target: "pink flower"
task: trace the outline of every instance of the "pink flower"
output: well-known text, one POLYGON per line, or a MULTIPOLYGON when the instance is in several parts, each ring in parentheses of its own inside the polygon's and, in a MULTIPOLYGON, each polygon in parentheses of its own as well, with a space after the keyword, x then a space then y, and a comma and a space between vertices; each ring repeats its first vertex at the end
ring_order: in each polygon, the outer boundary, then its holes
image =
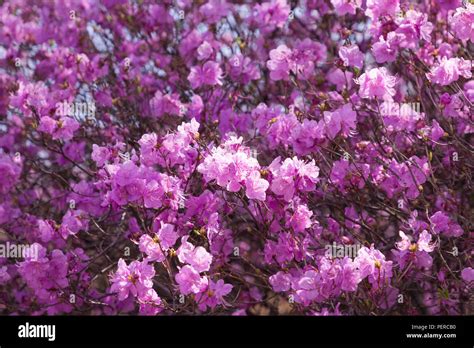
POLYGON ((217 85, 223 85, 221 80, 222 76, 222 69, 220 68, 218 63, 211 61, 207 61, 202 67, 196 66, 192 67, 188 79, 191 84, 191 87, 194 89, 204 85, 208 85, 212 86, 217 85))
POLYGON ((147 208, 152 208, 157 209, 161 207, 163 199, 164 192, 163 188, 160 183, 155 180, 150 180, 152 181, 147 182, 145 187, 143 191, 144 206, 147 208))
POLYGON ((339 56, 343 61, 345 66, 351 66, 359 68, 359 69, 363 67, 363 63, 364 57, 363 53, 361 53, 358 46, 356 45, 352 45, 348 46, 344 46, 339 49, 339 56))
POLYGON ((386 39, 382 36, 380 36, 379 41, 374 43, 372 46, 372 52, 374 56, 377 63, 393 62, 396 58, 397 54, 399 50, 399 44, 401 39, 399 35, 394 32, 389 32, 386 39))
POLYGON ((199 309, 206 310, 208 306, 212 309, 219 305, 228 305, 223 298, 231 292, 233 287, 231 284, 226 284, 223 279, 219 279, 216 283, 210 279, 207 291, 202 292, 196 296, 196 300, 198 304, 199 309))
POLYGON ((351 129, 356 129, 356 112, 352 110, 351 104, 345 104, 345 105, 332 112, 324 111, 324 119, 326 126, 326 130, 328 135, 330 139, 334 139, 337 134, 341 131, 344 136, 348 135, 351 129))
POLYGON ((432 231, 436 234, 442 233, 447 236, 456 237, 460 237, 464 232, 462 228, 456 222, 452 221, 446 213, 442 211, 438 211, 430 217, 431 227, 432 231))
POLYGON ((341 290, 346 291, 356 291, 357 287, 361 280, 360 275, 358 271, 356 263, 349 258, 346 257, 339 261, 339 265, 340 269, 339 271, 340 283, 341 290))
POLYGON ((66 140, 70 140, 73 136, 74 132, 80 127, 79 123, 75 119, 66 116, 62 117, 57 121, 48 116, 45 116, 40 119, 38 130, 51 135, 54 140, 59 140, 57 139, 66 140))
POLYGON ((373 20, 377 20, 381 16, 386 15, 394 17, 396 13, 400 10, 399 0, 367 0, 367 8, 365 14, 373 20))
POLYGON ((284 44, 279 46, 275 49, 271 50, 269 54, 270 60, 266 62, 267 67, 270 71, 270 78, 275 81, 282 80, 287 80, 289 76, 290 66, 290 62, 289 60, 293 51, 284 44))
POLYGON ((63 238, 67 238, 70 235, 76 235, 79 231, 83 230, 87 231, 88 227, 88 220, 85 215, 85 213, 79 210, 68 210, 66 214, 63 217, 60 229, 60 233, 63 238))
POLYGON ((185 295, 187 295, 192 293, 197 294, 205 290, 208 285, 208 281, 207 277, 201 277, 199 274, 192 266, 186 265, 180 269, 180 271, 176 274, 175 279, 179 286, 180 292, 185 295))
POLYGON ((264 34, 269 33, 278 28, 282 28, 287 21, 290 13, 291 8, 286 0, 271 0, 255 5, 255 13, 254 20, 264 34))
POLYGON ((445 135, 445 131, 444 130, 436 120, 433 120, 431 129, 430 130, 430 139, 434 141, 437 141, 445 135))
POLYGON ((150 288, 145 293, 140 295, 138 299, 140 306, 139 310, 140 314, 153 316, 164 310, 163 305, 161 299, 158 295, 154 289, 150 288))
POLYGON ((294 150, 296 154, 303 156, 308 154, 314 150, 320 143, 324 141, 325 137, 325 124, 323 119, 318 122, 311 120, 305 119, 302 123, 298 123, 291 131, 291 139, 294 150))
POLYGON ((8 155, 3 153, 3 151, 0 151, 0 194, 6 194, 12 189, 19 179, 21 174, 22 168, 21 162, 16 161, 8 155))
POLYGON ((197 52, 198 53, 197 58, 200 60, 205 60, 209 58, 212 54, 213 53, 213 49, 209 42, 205 41, 198 47, 197 52))
POLYGON ((143 196, 145 185, 145 180, 141 179, 139 169, 133 161, 127 160, 126 162, 120 165, 112 166, 117 171, 113 174, 112 181, 112 190, 110 193, 110 198, 116 203, 120 205, 124 205, 130 202, 136 201, 143 196))
POLYGON ((217 23, 221 18, 226 16, 230 9, 230 5, 224 0, 209 0, 203 5, 199 8, 199 12, 203 15, 203 17, 207 23, 211 24, 213 23, 217 23))
POLYGON ((152 237, 147 234, 145 234, 140 237, 139 242, 139 250, 147 255, 146 261, 154 261, 161 262, 165 260, 165 256, 162 248, 160 245, 158 236, 152 237))
POLYGON ((292 227, 295 232, 302 232, 306 229, 310 227, 311 227, 312 223, 311 221, 311 217, 314 213, 310 211, 306 205, 302 204, 301 204, 296 207, 294 214, 291 217, 289 221, 289 225, 292 227))
POLYGON ((474 19, 474 4, 467 1, 465 7, 458 7, 455 12, 449 19, 448 21, 452 29, 456 35, 460 40, 469 40, 474 43, 474 25, 473 27, 474 19))
POLYGON ((165 252, 169 250, 175 243, 178 238, 177 234, 174 230, 174 225, 164 223, 160 221, 161 226, 157 233, 152 237, 146 234, 142 235, 139 240, 139 247, 140 251, 146 253, 148 261, 154 261, 161 262, 165 260, 165 252))
POLYGON ((399 231, 399 235, 402 239, 401 241, 397 242, 396 241, 396 245, 397 249, 402 250, 406 250, 410 247, 411 243, 410 239, 409 239, 403 231, 399 231))
POLYGON ((313 191, 318 180, 319 172, 319 167, 316 166, 314 160, 308 163, 306 163, 296 157, 291 158, 287 158, 282 164, 279 156, 270 164, 269 169, 272 173, 273 177, 271 189, 275 194, 283 196, 286 201, 290 201, 293 197, 296 191, 299 190, 306 192, 313 191))
POLYGON ((312 270, 307 270, 299 279, 295 279, 294 283, 292 287, 295 291, 295 301, 302 304, 307 306, 319 296, 320 276, 316 271, 312 270))
POLYGON ((133 297, 139 296, 144 296, 153 285, 152 279, 155 275, 155 271, 152 265, 150 265, 145 261, 140 262, 138 261, 132 261, 129 266, 122 258, 118 262, 118 270, 112 275, 111 280, 112 284, 111 289, 112 292, 118 292, 118 299, 121 301, 125 300, 131 293, 133 297))
POLYGON ((232 79, 241 83, 246 84, 253 80, 257 80, 260 78, 260 74, 259 70, 257 66, 249 57, 245 57, 240 54, 237 54, 230 58, 229 63, 229 74, 232 79))
POLYGON ((400 45, 405 48, 410 48, 415 49, 421 39, 422 39, 428 42, 431 40, 431 33, 433 29, 433 25, 430 21, 429 23, 427 14, 413 10, 408 10, 403 18, 397 17, 398 28, 395 30, 400 39, 400 45))
POLYGON ((199 120, 200 118, 201 113, 204 108, 203 100, 200 96, 196 94, 191 97, 191 102, 187 105, 189 118, 190 116, 199 120))
POLYGON ((11 278, 11 277, 8 272, 8 268, 7 266, 3 266, 1 267, 0 268, 0 284, 2 284, 2 285, 9 281, 11 278))
POLYGON ((364 98, 381 98, 385 100, 392 100, 396 92, 394 88, 397 81, 395 77, 390 75, 385 67, 380 68, 374 68, 363 74, 357 79, 355 79, 355 82, 360 85, 359 95, 364 98))
POLYGON ((431 70, 427 75, 431 82, 439 84, 443 86, 451 84, 453 82, 458 80, 460 76, 467 78, 471 78, 472 75, 471 70, 471 62, 463 59, 464 58, 449 58, 443 57, 431 70))
POLYGON ((190 264, 196 271, 200 273, 209 270, 212 262, 212 256, 203 246, 197 246, 193 251, 186 255, 186 262, 190 264))
POLYGON ((464 281, 469 282, 470 282, 474 281, 474 269, 471 267, 466 267, 468 268, 464 268, 461 273, 461 277, 464 281))
POLYGON ((185 263, 189 254, 194 250, 195 246, 191 243, 187 241, 189 237, 190 236, 183 236, 181 239, 181 244, 176 253, 178 258, 180 262, 185 263))
POLYGON ((152 114, 156 117, 160 117, 165 114, 181 116, 184 116, 186 109, 184 105, 180 102, 178 94, 175 93, 171 94, 167 94, 163 95, 160 91, 156 91, 155 95, 150 101, 150 107, 152 114))
POLYGON ((420 267, 430 267, 432 264, 432 257, 428 253, 432 252, 436 246, 436 244, 431 242, 432 236, 425 229, 420 235, 417 243, 412 243, 408 236, 404 232, 400 231, 399 234, 402 240, 396 243, 398 251, 394 251, 395 256, 398 260, 401 267, 404 268, 408 261, 412 261, 420 267))
POLYGON ((271 50, 269 54, 270 58, 266 63, 267 67, 270 71, 270 78, 275 81, 282 80, 288 80, 289 74, 290 71, 299 77, 308 78, 313 74, 315 65, 326 60, 327 50, 325 46, 308 38, 297 42, 293 50, 282 44, 275 49, 271 50))
POLYGON ((356 9, 360 7, 363 1, 359 0, 331 0, 331 4, 334 6, 335 10, 338 15, 342 16, 346 14, 350 14, 354 15, 356 13, 356 9))
POLYGON ((203 174, 206 181, 216 180, 217 184, 222 187, 225 187, 228 191, 235 192, 239 191, 244 185, 248 189, 247 196, 251 199, 256 199, 265 200, 265 192, 268 187, 268 182, 260 177, 260 166, 257 160, 250 156, 250 149, 241 145, 242 138, 232 137, 219 147, 212 149, 211 153, 204 160, 196 169, 203 174))
POLYGON ((358 256, 355 258, 354 262, 359 270, 361 279, 368 277, 369 281, 375 289, 381 288, 388 284, 392 276, 392 261, 386 261, 384 255, 372 245, 370 249, 366 247, 361 248, 358 252, 358 256))
POLYGON ((50 222, 40 219, 38 221, 38 229, 40 236, 41 240, 44 242, 49 242, 53 237, 55 232, 53 227, 50 222))
POLYGON ((347 187, 357 187, 361 190, 365 185, 365 183, 369 176, 370 172, 370 165, 363 163, 352 163, 347 160, 343 159, 334 162, 330 175, 331 182, 344 192, 347 187))
POLYGON ((306 79, 311 78, 315 71, 315 66, 323 64, 326 60, 327 56, 327 49, 325 45, 307 38, 306 39, 297 41, 292 52, 291 57, 289 61, 291 70, 298 78, 306 79))
POLYGON ((91 158, 95 161, 97 166, 100 167, 104 166, 105 163, 110 159, 111 155, 111 151, 106 147, 98 146, 97 144, 93 144, 92 146, 93 152, 92 150, 91 158))
POLYGON ((280 271, 275 274, 269 277, 269 282, 275 292, 284 292, 290 290, 291 284, 291 276, 288 274, 281 271, 280 271))
POLYGON ((265 201, 266 197, 265 193, 269 186, 269 182, 264 179, 262 179, 259 171, 253 171, 245 181, 246 191, 246 196, 250 199, 254 199, 262 201, 265 201))
POLYGON ((18 272, 29 287, 34 290, 35 294, 41 301, 45 301, 49 298, 57 296, 58 291, 65 288, 69 285, 68 274, 68 270, 69 264, 67 258, 62 251, 55 248, 48 257, 46 248, 37 243, 28 246, 28 257, 23 261, 18 264, 18 272))
POLYGON ((174 225, 170 224, 164 223, 160 221, 161 226, 159 230, 156 234, 159 239, 161 245, 164 250, 167 250, 173 247, 176 242, 177 238, 178 240, 178 235, 175 230, 174 225))
POLYGON ((436 246, 436 244, 435 243, 431 243, 432 236, 425 229, 420 235, 417 243, 419 251, 432 252, 436 246))
POLYGON ((212 262, 212 256, 204 247, 200 246, 196 247, 191 243, 187 241, 188 236, 184 236, 181 240, 181 245, 178 249, 177 252, 178 259, 183 263, 187 263, 192 266, 194 270, 200 273, 209 270, 212 262))

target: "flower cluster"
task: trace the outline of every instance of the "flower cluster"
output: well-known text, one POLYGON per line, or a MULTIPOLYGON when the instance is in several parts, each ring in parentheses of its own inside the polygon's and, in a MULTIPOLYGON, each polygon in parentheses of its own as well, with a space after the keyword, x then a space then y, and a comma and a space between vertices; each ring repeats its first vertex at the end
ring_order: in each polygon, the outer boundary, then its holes
POLYGON ((472 224, 474 79, 474 5, 468 1, 353 0, 175 1, 42 1, 41 5, 23 0, 0 1, 0 241, 38 253, 0 257, 0 314, 161 315, 179 314, 246 315, 275 314, 318 315, 467 315, 474 282, 472 224))

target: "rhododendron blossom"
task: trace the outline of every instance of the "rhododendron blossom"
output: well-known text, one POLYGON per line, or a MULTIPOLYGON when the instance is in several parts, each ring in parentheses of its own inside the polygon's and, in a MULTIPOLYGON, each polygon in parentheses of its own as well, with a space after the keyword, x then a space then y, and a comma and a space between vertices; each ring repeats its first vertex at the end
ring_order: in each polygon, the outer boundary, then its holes
MULTIPOLYGON (((474 5, 469 0, 261 0, 154 1, 150 0, 56 1, 0 0, 0 314, 24 319, 24 315, 165 316, 223 315, 356 316, 472 315, 473 263, 473 225, 474 5)), ((194 335, 194 325, 176 325, 192 340, 199 336, 216 339, 214 326, 194 335)), ((118 333, 109 337, 141 337, 146 330, 118 333)), ((376 332, 369 325, 364 340, 376 332)), ((58 337, 68 336, 60 325, 58 337)))
POLYGON ((462 58, 452 58, 448 59, 444 57, 436 66, 434 66, 431 70, 428 76, 432 82, 442 85, 448 85, 457 80, 462 76, 466 78, 470 78, 472 76, 471 69, 472 66, 470 61, 467 61, 462 58))
POLYGON ((384 67, 380 68, 374 68, 363 74, 355 82, 360 85, 359 95, 364 98, 380 98, 384 100, 392 100, 396 92, 394 87, 395 87, 397 81, 395 77, 390 75, 389 71, 384 67))

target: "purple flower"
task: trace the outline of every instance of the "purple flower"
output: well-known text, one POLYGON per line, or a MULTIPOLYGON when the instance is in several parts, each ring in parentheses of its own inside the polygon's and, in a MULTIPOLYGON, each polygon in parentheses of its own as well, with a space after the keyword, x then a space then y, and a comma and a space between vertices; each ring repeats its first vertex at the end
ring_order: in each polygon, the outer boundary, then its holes
POLYGON ((435 83, 439 84, 443 86, 448 85, 457 80, 462 76, 466 78, 472 78, 471 67, 471 62, 463 59, 464 58, 449 58, 443 57, 431 70, 427 75, 430 80, 435 83))
POLYGON ((34 290, 35 294, 41 301, 45 301, 49 298, 57 296, 60 290, 65 288, 69 285, 68 274, 68 263, 67 258, 60 250, 56 249, 51 252, 49 257, 45 248, 37 243, 35 243, 29 246, 28 257, 23 261, 18 264, 18 272, 29 287, 34 290))
POLYGON ((259 172, 260 166, 257 160, 250 156, 250 149, 241 145, 242 138, 236 138, 232 137, 219 147, 211 150, 211 152, 197 168, 198 171, 203 174, 206 181, 216 180, 217 184, 222 187, 225 187, 228 191, 237 192, 245 185, 247 197, 251 199, 265 200, 265 192, 269 185, 267 181, 261 178, 259 172))
POLYGON ((254 9, 255 13, 253 20, 264 34, 269 33, 278 28, 282 28, 287 21, 290 13, 291 8, 288 4, 286 0, 270 0, 260 4, 256 4, 254 9))
POLYGON ((249 199, 254 199, 262 201, 265 201, 266 197, 265 193, 269 185, 268 181, 262 179, 259 171, 253 171, 248 177, 245 181, 246 194, 249 199))
POLYGON ((441 211, 438 211, 430 217, 432 231, 436 234, 442 233, 447 236, 457 237, 461 236, 464 232, 462 228, 456 222, 452 221, 446 213, 441 211))
POLYGON ((239 82, 243 84, 248 84, 253 80, 257 80, 260 78, 260 74, 259 70, 257 66, 249 57, 245 57, 239 54, 236 54, 229 59, 229 74, 232 79, 239 82))
POLYGON ((366 4, 367 8, 365 14, 373 20, 377 20, 380 16, 387 15, 394 17, 396 13, 400 10, 399 0, 367 0, 366 4))
POLYGON ((219 85, 223 85, 221 80, 222 76, 222 70, 217 62, 209 61, 202 66, 203 67, 197 66, 192 67, 188 79, 191 84, 191 88, 195 89, 204 85, 208 85, 212 86, 219 85))
POLYGON ((308 270, 300 277, 294 280, 292 287, 295 291, 295 301, 304 305, 307 306, 319 296, 319 285, 320 277, 316 271, 312 270, 308 270))
POLYGON ((0 151, 0 193, 7 194, 11 190, 18 180, 19 180, 22 168, 20 161, 16 161, 6 154, 0 151))
POLYGON ((211 57, 213 50, 212 46, 206 41, 205 41, 198 47, 197 52, 197 58, 200 60, 205 60, 211 57))
POLYGON ((271 285, 274 291, 279 292, 284 292, 290 290, 291 284, 291 276, 286 273, 280 271, 275 274, 269 277, 269 282, 271 285))
POLYGON ((354 261, 360 272, 361 279, 368 277, 369 282, 371 283, 374 289, 382 288, 389 283, 392 276, 392 261, 386 261, 384 255, 372 245, 370 249, 366 247, 361 248, 358 252, 358 254, 354 261))
POLYGON ((358 46, 356 45, 353 45, 349 46, 344 46, 339 49, 339 55, 340 57, 343 61, 345 66, 351 66, 359 68, 359 69, 363 67, 363 64, 364 56, 360 51, 358 46))
POLYGON ((458 7, 449 19, 448 21, 452 29, 456 35, 460 40, 469 40, 474 43, 474 27, 471 25, 474 21, 474 4, 467 1, 465 7, 458 7))
POLYGON ((111 151, 106 147, 98 146, 97 144, 93 144, 93 150, 91 156, 91 158, 95 161, 97 166, 100 167, 104 166, 110 158, 111 156, 111 151))
POLYGON ((155 275, 155 271, 152 265, 150 265, 145 261, 140 262, 138 261, 132 261, 128 266, 122 258, 118 262, 118 270, 112 275, 111 280, 112 284, 111 291, 118 293, 118 299, 121 301, 125 300, 130 294, 135 297, 138 296, 144 296, 153 285, 152 279, 155 275))
POLYGON ((219 305, 229 305, 223 298, 231 292, 233 287, 231 284, 226 284, 221 278, 216 282, 209 280, 208 290, 200 293, 196 296, 196 300, 198 304, 199 309, 204 311, 208 307, 212 309, 219 305))
POLYGON ((362 74, 355 82, 360 85, 359 94, 362 98, 379 98, 391 101, 396 92, 394 88, 396 84, 397 80, 395 77, 390 75, 385 67, 380 68, 374 68, 362 74))
POLYGON ((160 91, 156 91, 155 95, 150 101, 150 108, 152 112, 155 117, 160 117, 166 114, 180 116, 184 116, 185 110, 185 106, 181 103, 177 94, 169 94, 163 95, 160 91))
POLYGON ((425 229, 420 235, 417 243, 412 243, 408 236, 404 232, 400 231, 399 234, 402 240, 396 243, 398 251, 394 251, 395 256, 397 259, 401 267, 404 268, 408 261, 412 261, 420 267, 426 268, 431 267, 432 263, 432 257, 428 253, 432 252, 436 246, 436 244, 431 242, 432 237, 425 229))
POLYGON ((153 316, 158 314, 164 310, 163 305, 161 299, 158 295, 154 289, 150 288, 144 294, 140 294, 138 301, 140 305, 139 312, 143 315, 153 316))
POLYGON ((66 140, 70 140, 73 136, 75 131, 79 129, 80 125, 75 119, 66 116, 62 117, 57 121, 48 116, 45 116, 40 119, 38 130, 51 135, 54 140, 59 140, 57 139, 66 140))
POLYGON ((8 268, 7 266, 4 266, 0 267, 0 284, 4 285, 7 282, 11 279, 11 277, 8 272, 8 268))
POLYGON ((341 131, 343 135, 347 136, 351 130, 356 128, 356 112, 352 110, 351 104, 345 104, 345 105, 336 110, 332 112, 324 112, 324 119, 326 126, 326 131, 330 139, 333 139, 341 131))
POLYGON ((165 260, 165 256, 162 248, 157 237, 153 237, 153 238, 146 234, 145 234, 140 237, 139 242, 139 250, 147 255, 147 261, 154 261, 161 262, 165 260))
POLYGON ((188 295, 192 293, 195 294, 205 291, 208 285, 208 281, 207 277, 201 277, 199 274, 192 266, 187 265, 182 267, 175 277, 176 282, 178 283, 180 292, 185 295, 188 295))
POLYGON ((67 238, 69 235, 73 235, 77 234, 80 230, 88 231, 88 219, 85 214, 85 213, 79 210, 68 210, 66 214, 63 217, 60 229, 58 230, 63 238, 67 238))
POLYGON ((302 204, 301 204, 296 207, 294 214, 291 217, 289 221, 289 225, 292 227, 295 232, 302 232, 306 229, 310 227, 311 227, 312 223, 311 221, 311 217, 314 213, 310 211, 306 205, 302 204))
POLYGON ((334 6, 335 10, 338 15, 342 16, 346 14, 350 14, 354 15, 356 13, 356 9, 361 7, 362 1, 360 0, 331 0, 331 4, 334 6))
POLYGON ((372 52, 374 56, 377 63, 393 62, 396 58, 399 48, 399 44, 402 38, 398 34, 394 32, 388 33, 386 40, 382 35, 379 39, 379 41, 375 42, 372 46, 372 52))
POLYGON ((314 190, 315 185, 318 181, 319 169, 315 164, 314 160, 308 163, 306 163, 296 157, 291 158, 287 158, 282 164, 279 156, 270 164, 269 169, 272 172, 273 178, 271 185, 271 189, 275 194, 283 196, 286 201, 290 201, 293 197, 296 191, 299 190, 306 192, 314 190))
POLYGON ((144 206, 147 208, 152 208, 157 209, 161 207, 163 199, 164 192, 163 188, 160 183, 155 180, 150 180, 152 181, 147 182, 143 192, 144 206))
POLYGON ((462 270, 461 275, 462 279, 467 282, 471 282, 474 281, 474 269, 471 267, 467 267, 462 270))
POLYGON ((270 75, 271 79, 275 81, 282 80, 287 80, 289 76, 290 66, 290 58, 292 53, 291 49, 284 45, 280 45, 275 49, 271 50, 269 55, 271 59, 266 63, 267 67, 270 71, 270 75))

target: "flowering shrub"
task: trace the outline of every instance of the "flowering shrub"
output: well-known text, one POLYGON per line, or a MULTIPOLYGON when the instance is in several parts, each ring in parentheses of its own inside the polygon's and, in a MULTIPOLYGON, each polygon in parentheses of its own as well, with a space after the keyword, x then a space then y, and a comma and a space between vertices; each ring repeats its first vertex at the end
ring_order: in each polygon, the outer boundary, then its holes
POLYGON ((474 271, 472 263, 473 229, 472 218, 474 103, 474 5, 468 1, 343 0, 269 1, 198 1, 70 0, 41 1, 11 0, 0 4, 0 241, 26 245, 37 250, 36 257, 0 257, 0 314, 233 314, 377 315, 468 314, 474 271))

